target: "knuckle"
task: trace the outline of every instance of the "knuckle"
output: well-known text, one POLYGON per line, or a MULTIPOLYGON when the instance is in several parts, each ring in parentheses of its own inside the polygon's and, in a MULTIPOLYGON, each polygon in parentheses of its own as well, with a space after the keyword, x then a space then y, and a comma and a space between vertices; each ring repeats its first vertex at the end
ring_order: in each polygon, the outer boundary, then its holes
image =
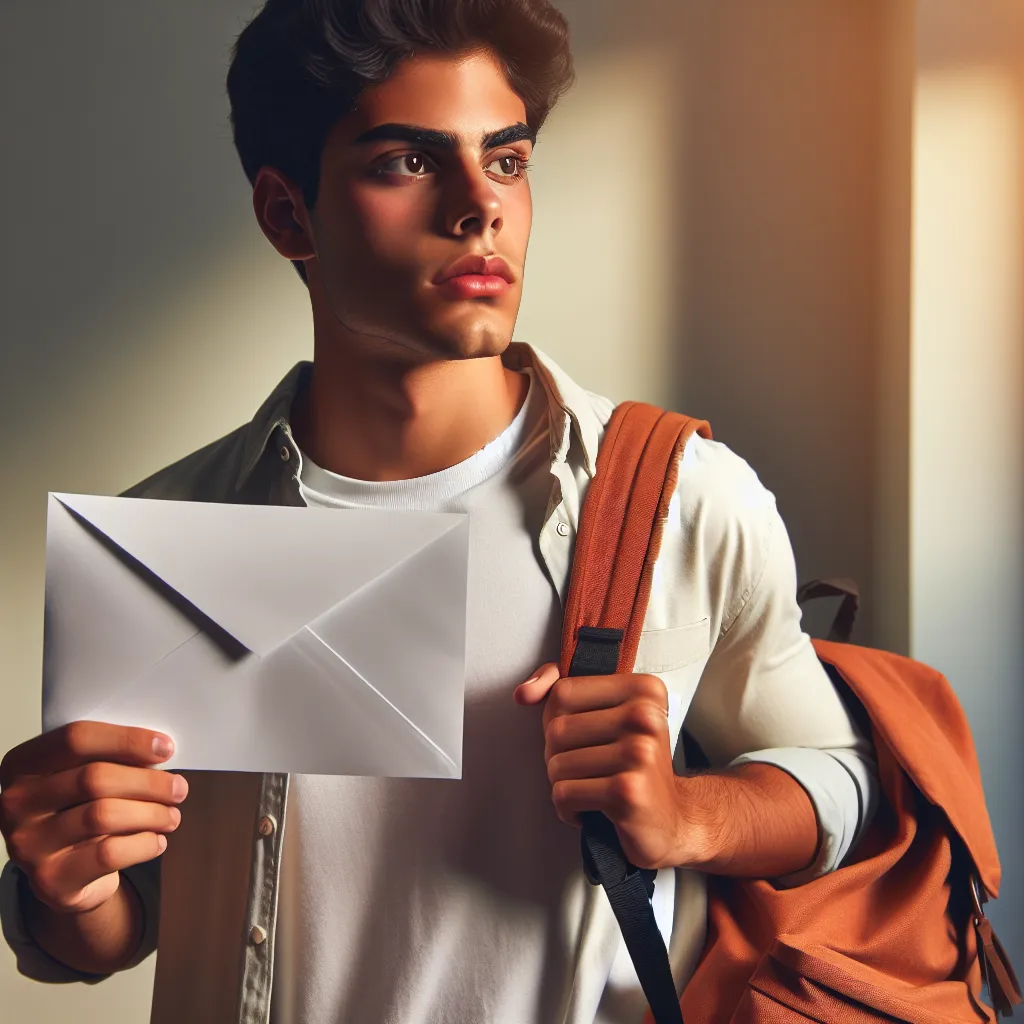
POLYGON ((24 829, 16 828, 9 833, 5 835, 6 845, 10 860, 20 867, 28 863, 30 846, 29 837, 24 829))
POLYGON ((107 873, 113 872, 118 869, 117 851, 118 843, 111 837, 107 837, 99 842, 96 847, 95 856, 97 865, 102 872, 107 873))
POLYGON ((665 718, 664 712, 657 706, 646 700, 639 700, 631 703, 628 717, 631 730, 644 735, 656 735, 664 728, 665 718))
POLYGON ((621 814, 634 807, 638 802, 639 793, 636 777, 629 773, 621 773, 612 778, 609 790, 609 794, 616 813, 621 814))
POLYGON ((63 746, 68 753, 77 758, 87 758, 96 744, 96 732, 97 726, 95 722, 78 721, 71 722, 62 729, 63 746))
POLYGON ((627 706, 625 711, 626 729, 631 733, 643 733, 647 731, 649 720, 648 706, 644 700, 632 700, 627 706))
POLYGON ((106 799, 97 799, 84 806, 83 821, 88 832, 95 835, 104 835, 110 832, 114 827, 114 813, 115 809, 111 801, 106 799))
POLYGON ((173 794, 174 778, 174 773, 167 771, 160 771, 151 769, 147 771, 146 780, 146 789, 151 799, 157 802, 170 805, 175 803, 173 794))
POLYGON ((658 676, 651 674, 641 674, 639 677, 639 688, 645 696, 667 706, 668 694, 667 687, 662 679, 658 676))
POLYGON ((568 802, 569 790, 569 786, 567 782, 563 781, 558 781, 553 784, 552 789, 552 801, 557 810, 561 813, 566 807, 568 802))
POLYGON ((553 747, 560 748, 565 744, 567 737, 567 720, 565 716, 560 715, 552 718, 548 723, 546 730, 546 739, 553 747))
POLYGON ((626 742, 625 747, 626 758, 633 767, 641 767, 650 764, 654 759, 657 748, 656 742, 648 735, 639 734, 630 736, 626 742))
POLYGON ((92 762, 82 767, 78 778, 80 795, 89 800, 97 800, 106 795, 108 791, 110 778, 108 770, 102 762, 92 762))
POLYGON ((77 721, 64 726, 62 739, 64 746, 68 752, 75 756, 80 756, 86 752, 90 730, 88 723, 81 721, 77 721))
POLYGON ((49 858, 27 873, 30 883, 37 896, 48 903, 58 903, 61 891, 58 869, 52 858, 49 858))

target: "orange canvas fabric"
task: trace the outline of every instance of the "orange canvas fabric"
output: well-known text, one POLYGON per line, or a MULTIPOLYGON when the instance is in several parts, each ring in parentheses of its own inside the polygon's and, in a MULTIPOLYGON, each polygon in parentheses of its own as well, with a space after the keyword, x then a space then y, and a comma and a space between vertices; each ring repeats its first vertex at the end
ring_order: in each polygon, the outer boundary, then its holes
POLYGON ((620 653, 619 672, 629 671, 635 660, 643 621, 643 612, 650 596, 651 576, 660 544, 661 531, 678 475, 678 465, 687 439, 696 432, 709 439, 712 431, 706 422, 663 411, 645 403, 629 402, 618 405, 607 427, 598 455, 595 477, 589 486, 575 546, 572 574, 563 619, 563 639, 560 664, 562 676, 568 675, 579 625, 622 628, 626 631, 620 653))
POLYGON ((687 1024, 747 1024, 780 1020, 949 1022, 993 1021, 992 1011, 980 1001, 982 982, 970 889, 970 872, 975 869, 989 897, 998 895, 1000 867, 984 799, 976 754, 964 714, 947 680, 929 667, 886 652, 815 640, 820 659, 835 667, 870 717, 883 798, 873 822, 850 861, 837 871, 792 890, 777 889, 770 881, 709 880, 709 933, 704 955, 680 1000, 687 1024))
MULTIPOLYGON (((889 653, 835 642, 814 641, 819 658, 837 674, 837 682, 866 715, 877 753, 882 800, 871 825, 844 867, 797 888, 782 889, 769 882, 709 878, 708 938, 702 958, 680 999, 686 1024, 789 1024, 800 1021, 854 1024, 891 1020, 923 1024, 994 1021, 993 1010, 981 1002, 982 974, 978 937, 990 952, 988 963, 1004 1007, 1021 1001, 1016 980, 971 892, 971 876, 978 878, 984 898, 998 896, 1000 866, 983 793, 978 760, 966 718, 948 680, 926 665, 889 653)), ((563 630, 562 673, 567 674, 580 625, 624 629, 618 672, 631 671, 646 608, 650 580, 682 450, 694 430, 710 438, 708 424, 640 403, 625 403, 616 409, 605 435, 580 524, 563 630)))

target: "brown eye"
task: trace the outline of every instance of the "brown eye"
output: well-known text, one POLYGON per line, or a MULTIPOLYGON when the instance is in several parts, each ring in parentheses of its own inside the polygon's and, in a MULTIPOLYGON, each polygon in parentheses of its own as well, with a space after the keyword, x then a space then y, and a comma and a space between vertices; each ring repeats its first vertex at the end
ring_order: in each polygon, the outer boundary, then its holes
POLYGON ((380 170, 389 172, 408 177, 417 177, 422 176, 429 171, 427 158, 422 153, 408 153, 394 158, 381 166, 380 170))
POLYGON ((500 177, 504 177, 515 178, 521 176, 526 167, 526 162, 517 156, 511 155, 496 158, 489 168, 500 177))

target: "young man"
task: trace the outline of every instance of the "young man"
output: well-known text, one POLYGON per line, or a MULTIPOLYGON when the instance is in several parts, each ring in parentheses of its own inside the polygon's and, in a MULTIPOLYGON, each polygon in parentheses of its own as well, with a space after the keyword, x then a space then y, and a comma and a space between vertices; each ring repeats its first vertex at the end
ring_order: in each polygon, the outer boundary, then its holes
POLYGON ((248 425, 159 473, 128 493, 168 499, 461 511, 471 516, 464 776, 461 782, 213 773, 182 777, 152 769, 168 755, 159 735, 86 722, 22 743, 2 763, 2 827, 12 862, 4 872, 3 927, 25 973, 44 980, 87 980, 132 966, 159 945, 153 1021, 324 1022, 639 1022, 645 1005, 603 892, 584 881, 574 825, 581 810, 605 811, 635 864, 660 869, 654 903, 682 987, 704 943, 704 873, 770 878, 789 886, 833 869, 851 850, 875 799, 870 745, 857 733, 800 627, 792 552, 773 499, 747 465, 723 445, 694 437, 684 455, 634 674, 559 681, 556 660, 576 526, 612 402, 584 391, 538 350, 510 341, 519 305, 532 215, 527 168, 540 125, 572 76, 566 23, 545 0, 271 0, 240 37, 228 81, 236 141, 263 233, 308 283, 314 322, 314 362, 295 367, 248 425), (677 744, 684 715, 714 770, 688 776, 677 744))

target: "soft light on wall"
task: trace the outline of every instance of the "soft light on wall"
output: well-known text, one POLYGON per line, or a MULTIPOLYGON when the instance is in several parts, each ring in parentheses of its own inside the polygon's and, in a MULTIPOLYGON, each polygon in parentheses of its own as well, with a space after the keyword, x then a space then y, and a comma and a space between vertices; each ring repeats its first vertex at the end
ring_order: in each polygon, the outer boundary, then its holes
POLYGON ((911 655, 947 673, 968 715, 979 754, 987 799, 1004 868, 1004 891, 991 916, 1012 959, 1024 948, 1024 821, 1021 790, 1024 766, 1024 520, 1024 183, 1021 146, 1021 79, 1005 68, 984 66, 923 71, 918 80, 915 108, 914 156, 913 307, 911 350, 911 472, 910 595, 911 655))
POLYGON ((666 125, 681 117, 679 89, 672 71, 670 49, 649 47, 578 61, 578 84, 556 107, 539 140, 531 178, 536 211, 522 305, 515 337, 538 345, 586 387, 618 400, 633 398, 671 406, 677 388, 665 370, 672 362, 674 291, 683 280, 675 238, 682 213, 670 176, 678 172, 664 138, 666 125))

